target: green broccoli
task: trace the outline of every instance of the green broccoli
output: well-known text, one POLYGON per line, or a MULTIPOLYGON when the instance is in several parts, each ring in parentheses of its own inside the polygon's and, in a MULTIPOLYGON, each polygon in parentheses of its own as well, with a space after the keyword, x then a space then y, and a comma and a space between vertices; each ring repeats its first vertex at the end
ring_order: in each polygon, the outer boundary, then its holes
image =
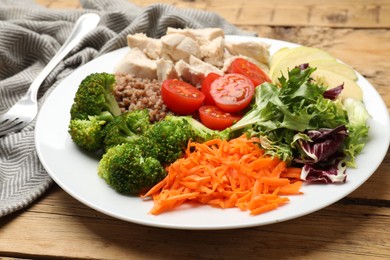
POLYGON ((69 124, 68 131, 73 141, 84 150, 94 152, 103 148, 104 132, 102 132, 106 124, 114 119, 114 117, 121 115, 121 111, 113 93, 113 88, 115 81, 115 77, 113 74, 103 73, 92 73, 82 80, 75 95, 73 104, 70 110, 71 118, 69 124))
POLYGON ((92 152, 97 151, 102 148, 105 136, 103 131, 105 123, 114 119, 110 113, 105 113, 98 116, 89 116, 88 119, 75 119, 71 120, 69 124, 68 131, 74 143, 78 145, 81 148, 87 151, 92 152))
POLYGON ((221 132, 212 130, 206 127, 198 121, 188 116, 168 116, 162 120, 153 124, 145 120, 147 115, 145 111, 132 111, 117 117, 105 127, 104 132, 106 132, 105 141, 107 149, 99 163, 98 174, 114 189, 120 193, 135 195, 144 192, 166 176, 164 166, 175 161, 182 156, 187 146, 189 140, 201 142, 215 138, 222 138, 227 139, 231 131, 221 132))
POLYGON ((145 133, 146 138, 147 138, 158 147, 159 151, 158 158, 162 163, 171 163, 177 159, 181 156, 188 142, 192 137, 192 133, 191 128, 188 122, 179 117, 171 116, 172 117, 167 117, 160 121, 153 124, 151 128, 145 133))
POLYGON ((142 110, 136 110, 124 113, 118 116, 112 121, 107 124, 104 128, 104 149, 106 150, 111 147, 120 144, 129 142, 133 142, 139 139, 144 132, 151 127, 150 119, 148 109, 142 110))
POLYGON ((215 138, 229 139, 230 131, 215 131, 208 128, 195 119, 189 116, 167 116, 162 120, 152 125, 152 126, 149 130, 145 132, 145 135, 151 142, 156 144, 159 148, 160 154, 159 152, 158 159, 163 163, 171 163, 181 157, 187 146, 189 140, 200 142, 203 142, 215 138))
POLYGON ((228 140, 232 138, 233 137, 232 132, 231 130, 227 128, 227 129, 221 131, 215 130, 213 130, 209 128, 204 125, 199 121, 190 116, 186 116, 182 118, 187 121, 190 125, 192 130, 192 137, 193 141, 200 142, 204 142, 213 139, 217 139, 228 140))
POLYGON ((99 115, 105 112, 110 112, 114 117, 120 115, 121 111, 113 93, 114 89, 113 89, 115 82, 115 75, 103 72, 101 73, 92 73, 82 80, 75 95, 73 104, 72 105, 70 113, 71 113, 71 119, 88 119, 88 115, 89 116, 99 115))
POLYGON ((128 143, 123 143, 123 144, 111 147, 103 156, 99 163, 98 170, 98 175, 106 181, 108 185, 118 192, 123 194, 138 195, 143 193, 153 186, 165 177, 167 173, 159 160, 149 155, 149 151, 145 150, 139 145, 128 143))

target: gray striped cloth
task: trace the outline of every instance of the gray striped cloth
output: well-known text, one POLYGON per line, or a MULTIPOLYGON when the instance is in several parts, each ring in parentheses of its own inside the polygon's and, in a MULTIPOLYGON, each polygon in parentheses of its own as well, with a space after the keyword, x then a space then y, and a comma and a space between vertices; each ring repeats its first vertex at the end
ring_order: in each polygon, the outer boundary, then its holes
MULTIPOLYGON (((167 27, 188 28, 221 27, 226 34, 247 35, 255 35, 240 30, 235 27, 216 14, 197 10, 179 9, 169 5, 159 4, 154 4, 145 8, 141 8, 124 0, 80 0, 82 9, 70 10, 49 9, 38 5, 31 0, 1 0, 0 9, 0 114, 6 112, 26 91, 30 84, 52 57, 66 39, 72 29, 75 22, 80 15, 89 12, 98 13, 101 17, 101 21, 97 29, 92 32, 56 67, 43 84, 39 92, 39 101, 41 105, 50 92, 66 77, 79 66, 84 64, 104 53, 126 46, 126 35, 141 32, 156 38, 164 35, 167 27)), ((0 217, 4 216, 28 206, 46 191, 53 184, 51 179, 41 164, 35 151, 34 136, 35 121, 20 132, 9 134, 0 138, 0 217)))

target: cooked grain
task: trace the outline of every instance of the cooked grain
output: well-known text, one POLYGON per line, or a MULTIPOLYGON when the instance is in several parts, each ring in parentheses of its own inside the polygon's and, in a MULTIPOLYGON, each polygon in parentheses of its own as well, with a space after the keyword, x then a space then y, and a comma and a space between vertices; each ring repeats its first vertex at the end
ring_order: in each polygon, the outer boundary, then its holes
POLYGON ((114 94, 122 111, 130 111, 138 109, 148 109, 149 111, 150 118, 152 122, 158 121, 162 119, 167 115, 171 113, 165 105, 162 100, 161 93, 161 85, 157 80, 153 80, 141 78, 133 77, 132 75, 122 74, 116 74, 116 85, 114 94))

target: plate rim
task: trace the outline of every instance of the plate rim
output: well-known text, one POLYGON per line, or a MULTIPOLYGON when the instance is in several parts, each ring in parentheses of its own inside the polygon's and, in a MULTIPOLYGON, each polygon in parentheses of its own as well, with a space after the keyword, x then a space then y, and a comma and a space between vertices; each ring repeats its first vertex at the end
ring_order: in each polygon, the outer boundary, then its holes
MULTIPOLYGON (((372 167, 372 172, 366 175, 354 189, 340 194, 337 199, 321 205, 320 207, 315 207, 311 210, 300 213, 290 217, 280 218, 263 222, 257 222, 257 221, 239 224, 222 224, 218 226, 204 225, 199 225, 195 226, 189 225, 179 225, 156 222, 139 219, 129 218, 115 212, 110 212, 87 200, 79 196, 59 178, 59 176, 52 172, 46 160, 42 150, 40 136, 41 127, 43 127, 42 116, 45 112, 49 103, 46 101, 51 101, 51 98, 55 97, 56 93, 63 89, 63 85, 72 77, 73 78, 85 68, 102 60, 113 55, 113 53, 118 54, 125 51, 129 47, 124 47, 102 55, 79 67, 59 83, 55 89, 53 89, 41 107, 37 118, 36 129, 34 134, 36 150, 40 161, 50 176, 61 188, 74 198, 89 207, 102 213, 118 219, 138 224, 163 228, 194 230, 215 230, 241 228, 266 225, 285 221, 297 218, 302 216, 307 215, 324 208, 336 202, 340 199, 345 197, 361 186, 363 184, 373 175, 382 162, 386 154, 390 141, 390 133, 385 136, 387 140, 387 148, 380 159, 378 164, 372 167)), ((238 41, 249 40, 262 41, 271 44, 271 49, 274 44, 293 46, 301 46, 298 44, 286 41, 266 38, 247 36, 226 35, 226 41, 238 41)), ((360 73, 355 70, 359 80, 363 80, 364 83, 371 87, 370 91, 376 93, 376 99, 379 98, 386 111, 387 111, 385 104, 382 98, 376 90, 360 73)), ((390 118, 388 114, 383 125, 390 126, 390 118)), ((249 214, 247 211, 242 214, 249 214)), ((98 178, 97 173, 95 178, 98 178)))

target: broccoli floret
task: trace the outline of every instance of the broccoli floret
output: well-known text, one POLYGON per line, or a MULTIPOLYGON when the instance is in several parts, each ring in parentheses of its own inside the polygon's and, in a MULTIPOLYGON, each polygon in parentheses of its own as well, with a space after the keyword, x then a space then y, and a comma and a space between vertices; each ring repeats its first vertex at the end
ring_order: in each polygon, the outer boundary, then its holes
POLYGON ((111 147, 120 144, 124 143, 133 142, 139 139, 144 132, 151 127, 148 110, 136 110, 124 113, 118 116, 112 121, 107 124, 104 129, 104 149, 106 150, 111 147))
POLYGON ((72 119, 69 124, 68 131, 74 143, 78 145, 81 148, 85 150, 90 152, 94 152, 100 150, 103 146, 104 138, 104 134, 103 130, 105 126, 107 121, 113 120, 113 116, 109 113, 103 113, 98 116, 90 116, 86 119, 72 119))
POLYGON ((193 132, 192 137, 194 141, 199 142, 204 142, 213 139, 217 139, 228 140, 232 138, 232 134, 231 130, 227 128, 227 129, 221 131, 215 130, 213 130, 207 127, 197 120, 189 116, 184 117, 184 118, 191 126, 193 132))
POLYGON ((82 80, 75 95, 74 99, 74 103, 72 105, 70 113, 71 113, 71 119, 88 119, 88 115, 89 116, 99 115, 105 112, 110 112, 113 116, 117 116, 121 114, 121 111, 113 93, 114 89, 115 75, 103 72, 101 73, 92 73, 82 80))
POLYGON ((172 163, 183 155, 183 153, 187 146, 189 140, 201 142, 216 138, 228 139, 231 131, 216 131, 208 128, 195 119, 189 116, 167 116, 162 120, 154 124, 149 130, 145 132, 145 136, 153 143, 157 144, 160 152, 157 158, 163 163, 172 163))
POLYGON ((113 88, 115 81, 115 77, 113 74, 105 73, 93 73, 84 78, 80 84, 74 98, 74 101, 70 110, 71 117, 68 129, 72 139, 78 146, 87 151, 96 151, 102 149, 105 132, 102 132, 106 124, 121 114, 121 111, 113 93, 113 88))
POLYGON ((151 125, 149 113, 150 112, 146 109, 142 109, 140 110, 134 110, 130 112, 127 113, 126 120, 127 124, 129 127, 129 129, 135 133, 139 134, 143 134, 151 125))
POLYGON ((138 195, 143 193, 149 189, 165 177, 167 173, 159 160, 153 157, 149 156, 141 146, 130 143, 125 143, 110 148, 103 156, 99 163, 98 170, 98 175, 106 181, 108 185, 118 192, 124 194, 138 195))
POLYGON ((161 121, 152 124, 144 122, 142 125, 130 120, 135 118, 145 112, 136 111, 123 114, 107 125, 105 129, 107 133, 106 138, 123 143, 109 146, 99 163, 98 174, 114 189, 120 193, 133 195, 142 193, 156 184, 166 176, 165 165, 173 162, 182 156, 187 146, 189 140, 201 142, 216 138, 221 138, 228 139, 231 131, 218 131, 212 130, 206 127, 198 121, 186 116, 168 116, 161 121))
POLYGON ((153 143, 155 143, 158 147, 160 151, 158 158, 162 163, 171 163, 181 157, 186 146, 188 142, 193 136, 192 128, 188 122, 182 118, 174 116, 168 116, 162 120, 153 124, 151 128, 145 132, 145 136, 153 143))

